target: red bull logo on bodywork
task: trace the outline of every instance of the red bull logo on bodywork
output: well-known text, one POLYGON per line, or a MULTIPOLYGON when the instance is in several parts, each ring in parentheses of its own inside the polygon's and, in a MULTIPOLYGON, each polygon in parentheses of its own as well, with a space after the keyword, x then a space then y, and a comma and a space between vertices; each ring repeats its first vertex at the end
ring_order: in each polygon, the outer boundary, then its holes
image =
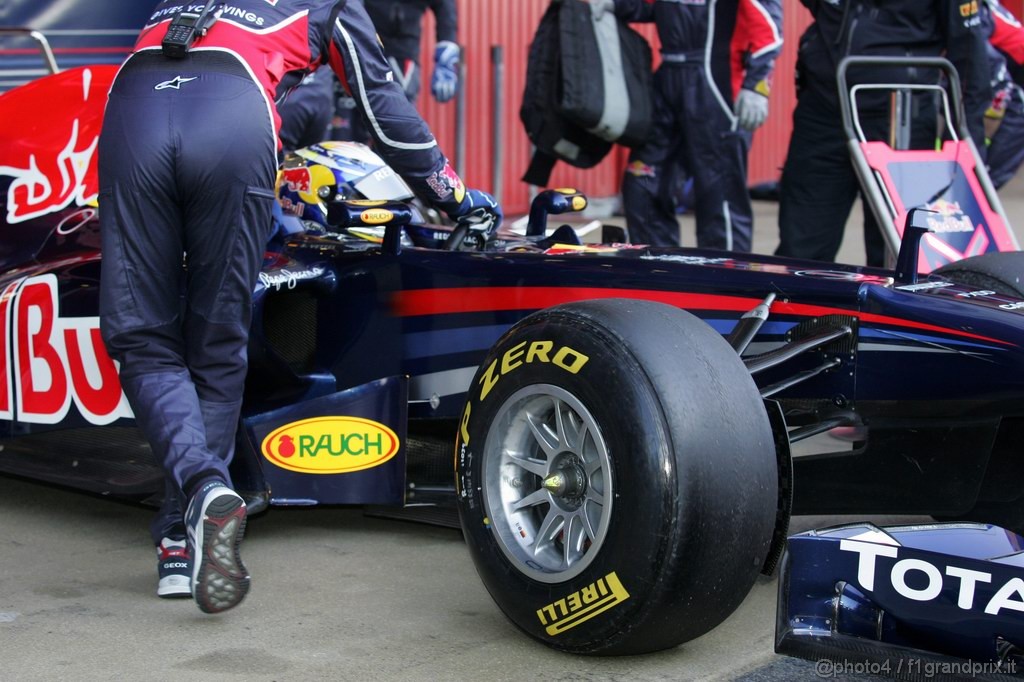
POLYGON ((68 71, 22 87, 5 94, 0 105, 0 119, 12 121, 30 118, 34 123, 31 136, 19 136, 13 126, 0 132, 0 175, 14 178, 7 187, 5 217, 8 224, 15 224, 59 211, 71 205, 85 206, 97 199, 96 152, 104 107, 113 69, 85 69, 68 71))
POLYGON ((951 202, 944 199, 939 199, 925 206, 928 210, 934 211, 937 215, 927 217, 928 228, 937 233, 974 232, 975 227, 970 218, 962 212, 959 202, 951 202))
POLYGON ((65 317, 60 315, 57 279, 52 273, 9 283, 0 295, 0 418, 24 423, 55 424, 65 420, 73 403, 86 422, 98 425, 133 416, 121 389, 116 365, 107 354, 100 335, 99 317, 65 317))

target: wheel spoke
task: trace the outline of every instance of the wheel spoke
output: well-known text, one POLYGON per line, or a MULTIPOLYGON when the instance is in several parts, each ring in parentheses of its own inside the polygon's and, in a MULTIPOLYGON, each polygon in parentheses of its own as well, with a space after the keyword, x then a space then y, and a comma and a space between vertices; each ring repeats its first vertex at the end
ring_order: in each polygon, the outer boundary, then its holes
POLYGON ((520 499, 511 505, 512 512, 523 510, 522 509, 544 503, 551 503, 551 495, 546 489, 539 489, 520 499))
POLYGON ((549 464, 548 462, 532 458, 509 455, 508 462, 517 466, 532 474, 543 478, 547 476, 549 472, 549 464))
POLYGON ((526 419, 535 440, 549 459, 558 454, 559 450, 557 437, 550 433, 546 425, 542 423, 538 424, 534 416, 527 414, 526 419), (554 444, 550 441, 555 438, 554 444))
POLYGON ((572 565, 582 557, 584 553, 584 546, 587 536, 581 516, 578 512, 569 517, 565 534, 564 545, 564 560, 567 567, 572 565))
POLYGON ((603 507, 603 497, 601 501, 594 500, 592 497, 586 501, 581 509, 581 518, 587 535, 592 541, 597 538, 598 528, 603 507), (592 510, 592 506, 597 508, 592 510))
POLYGON ((565 417, 564 412, 567 408, 561 400, 553 399, 554 407, 555 431, 558 441, 559 449, 565 450, 567 446, 565 422, 565 417))
POLYGON ((556 506, 552 505, 543 521, 538 529, 534 550, 535 555, 553 543, 555 539, 564 527, 565 522, 565 518, 563 514, 556 506))
POLYGON ((573 441, 571 448, 581 456, 583 456, 587 438, 589 431, 587 424, 581 420, 576 426, 573 441))

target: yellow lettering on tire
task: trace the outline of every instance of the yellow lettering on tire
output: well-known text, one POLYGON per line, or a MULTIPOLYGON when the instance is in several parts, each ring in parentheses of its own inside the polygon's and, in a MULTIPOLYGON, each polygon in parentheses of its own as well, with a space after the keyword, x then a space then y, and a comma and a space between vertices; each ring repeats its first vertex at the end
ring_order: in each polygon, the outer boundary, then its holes
POLYGON ((530 363, 536 360, 547 363, 551 361, 548 355, 554 346, 553 342, 547 341, 536 341, 531 344, 527 353, 526 362, 530 363))
POLYGON ((504 352, 500 359, 494 359, 484 372, 478 382, 481 386, 479 400, 483 402, 502 377, 513 372, 524 364, 536 362, 553 364, 572 374, 577 374, 588 361, 589 357, 566 346, 562 347, 551 358, 550 354, 555 344, 549 341, 541 341, 531 342, 529 348, 524 350, 527 342, 524 341, 513 346, 504 352))
POLYGON ((501 371, 502 376, 510 372, 523 364, 521 359, 524 354, 523 346, 527 345, 525 341, 514 346, 504 353, 502 358, 501 371))
POLYGON ((483 386, 480 396, 481 401, 485 399, 486 397, 496 384, 501 375, 495 377, 495 370, 497 366, 497 360, 494 360, 489 367, 488 367, 480 381, 483 386))
POLYGON ((460 432, 463 444, 468 446, 470 439, 468 429, 468 424, 471 412, 471 403, 467 401, 460 427, 460 432))
POLYGON ((564 369, 572 374, 577 374, 590 358, 567 347, 562 347, 554 357, 552 363, 564 369), (566 361, 571 355, 573 359, 570 365, 566 361))

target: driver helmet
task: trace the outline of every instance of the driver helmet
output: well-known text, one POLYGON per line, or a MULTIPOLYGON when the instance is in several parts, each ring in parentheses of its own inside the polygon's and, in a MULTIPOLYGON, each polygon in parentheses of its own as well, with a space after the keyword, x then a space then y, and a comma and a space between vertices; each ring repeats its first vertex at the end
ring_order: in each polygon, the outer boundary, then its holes
POLYGON ((327 201, 338 195, 338 187, 345 182, 345 178, 336 167, 331 157, 313 152, 311 148, 298 150, 286 156, 279 171, 276 186, 277 200, 285 214, 326 227, 327 201))

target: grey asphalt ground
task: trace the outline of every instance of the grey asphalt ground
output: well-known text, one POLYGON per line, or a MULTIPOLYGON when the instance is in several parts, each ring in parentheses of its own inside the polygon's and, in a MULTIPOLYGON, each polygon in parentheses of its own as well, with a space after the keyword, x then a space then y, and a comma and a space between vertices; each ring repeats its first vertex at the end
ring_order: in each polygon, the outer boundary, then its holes
MULTIPOLYGON (((0 680, 16 682, 39 680, 297 681, 310 680, 551 680, 562 681, 763 680, 816 679, 813 664, 775 656, 773 646, 777 581, 761 580, 733 616, 711 633, 675 649, 647 656, 611 659, 571 656, 555 652, 524 637, 495 607, 479 581, 458 531, 363 516, 360 510, 332 508, 276 509, 251 521, 242 553, 253 575, 253 591, 237 609, 214 617, 201 614, 191 601, 164 601, 155 596, 155 560, 146 530, 151 510, 13 478, 0 477, 0 680)), ((775 204, 758 203, 755 250, 768 253, 775 248, 775 204)), ((1024 183, 1015 180, 1003 193, 1012 224, 1024 227, 1024 183)), ((840 260, 863 262, 858 216, 852 218, 840 260)), ((852 518, 796 517, 793 531, 856 520, 852 518)), ((682 218, 684 238, 692 241, 692 223, 682 218)))

